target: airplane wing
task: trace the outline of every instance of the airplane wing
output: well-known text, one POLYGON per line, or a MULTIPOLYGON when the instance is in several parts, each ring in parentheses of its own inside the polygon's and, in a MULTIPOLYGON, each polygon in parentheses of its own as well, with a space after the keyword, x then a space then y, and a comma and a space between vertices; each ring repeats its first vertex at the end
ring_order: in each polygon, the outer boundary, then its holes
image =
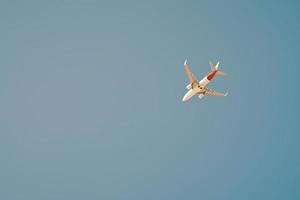
POLYGON ((212 89, 204 88, 205 91, 204 92, 205 95, 212 96, 227 96, 228 94, 229 93, 224 93, 213 90, 212 89))
POLYGON ((188 64, 187 65, 187 61, 185 61, 184 66, 185 71, 189 80, 191 84, 194 83, 198 83, 197 79, 196 78, 191 71, 188 64))

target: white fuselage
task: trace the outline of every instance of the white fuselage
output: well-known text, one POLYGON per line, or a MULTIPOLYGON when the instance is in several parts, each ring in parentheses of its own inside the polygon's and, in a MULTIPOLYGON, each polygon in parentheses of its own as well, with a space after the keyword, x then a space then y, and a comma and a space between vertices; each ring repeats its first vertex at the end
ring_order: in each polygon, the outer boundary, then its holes
POLYGON ((195 94, 199 94, 200 95, 199 98, 202 98, 204 96, 203 93, 203 87, 204 87, 211 81, 208 78, 208 76, 205 76, 203 79, 196 84, 195 82, 193 85, 194 86, 187 86, 187 88, 191 88, 188 91, 184 96, 182 100, 182 101, 186 101, 193 97, 195 94))

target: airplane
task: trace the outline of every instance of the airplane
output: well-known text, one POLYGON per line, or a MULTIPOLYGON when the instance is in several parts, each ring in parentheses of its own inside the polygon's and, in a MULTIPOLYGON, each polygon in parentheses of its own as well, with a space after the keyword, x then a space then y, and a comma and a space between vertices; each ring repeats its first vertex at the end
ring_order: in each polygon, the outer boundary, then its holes
POLYGON ((196 94, 198 95, 199 99, 202 99, 205 95, 212 96, 227 96, 228 93, 217 92, 217 91, 204 87, 216 76, 214 75, 228 75, 224 72, 219 70, 218 71, 219 63, 218 61, 216 65, 211 62, 209 62, 211 70, 211 72, 200 81, 198 82, 197 78, 194 76, 190 69, 188 63, 187 65, 187 60, 185 60, 184 65, 184 69, 188 78, 190 83, 185 87, 188 91, 181 100, 184 102, 188 100, 194 96, 196 94))

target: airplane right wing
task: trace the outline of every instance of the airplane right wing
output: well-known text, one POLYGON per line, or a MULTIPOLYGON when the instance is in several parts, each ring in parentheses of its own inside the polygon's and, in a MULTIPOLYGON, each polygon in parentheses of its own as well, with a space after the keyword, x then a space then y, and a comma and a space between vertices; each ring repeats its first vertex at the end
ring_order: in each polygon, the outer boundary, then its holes
POLYGON ((224 93, 213 90, 212 89, 204 88, 205 91, 204 92, 205 95, 212 96, 227 96, 228 94, 229 93, 224 93))
POLYGON ((188 64, 187 63, 187 59, 184 64, 184 68, 188 78, 191 84, 194 83, 198 83, 198 82, 196 78, 191 71, 188 64))

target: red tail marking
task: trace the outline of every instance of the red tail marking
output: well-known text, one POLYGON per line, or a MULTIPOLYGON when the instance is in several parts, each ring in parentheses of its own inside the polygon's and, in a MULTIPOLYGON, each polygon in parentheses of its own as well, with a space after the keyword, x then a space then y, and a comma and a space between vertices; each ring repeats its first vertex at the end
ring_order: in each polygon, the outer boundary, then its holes
POLYGON ((217 70, 214 71, 209 73, 207 77, 208 80, 210 80, 216 75, 217 71, 217 70))

